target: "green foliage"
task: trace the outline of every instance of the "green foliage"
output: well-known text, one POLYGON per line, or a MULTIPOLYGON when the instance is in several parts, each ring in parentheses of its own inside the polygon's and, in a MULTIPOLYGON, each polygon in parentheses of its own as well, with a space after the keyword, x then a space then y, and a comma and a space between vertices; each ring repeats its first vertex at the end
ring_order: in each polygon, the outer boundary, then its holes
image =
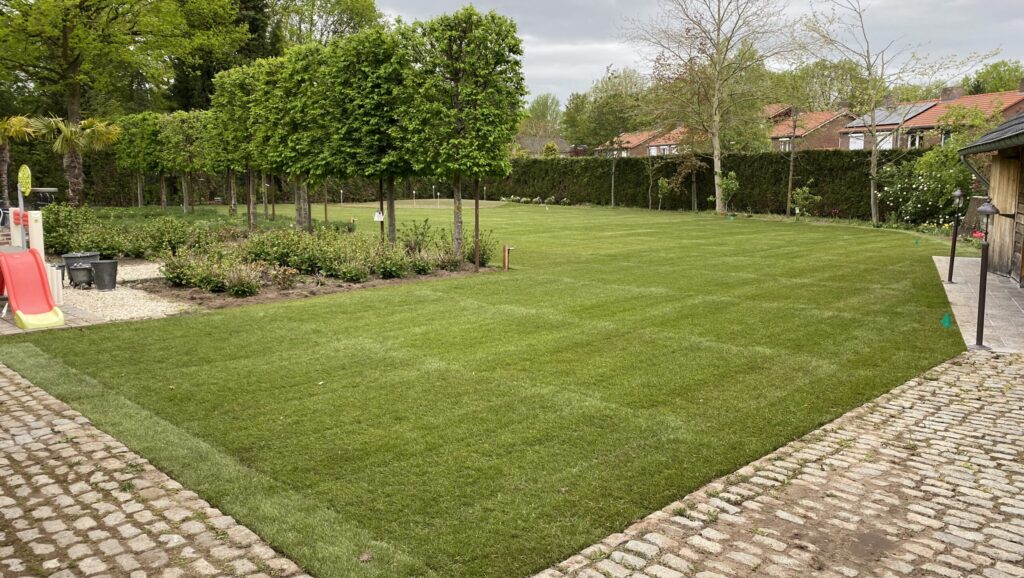
POLYGON ((288 290, 294 288, 297 283, 299 272, 295 268, 284 266, 271 266, 269 269, 269 275, 271 283, 276 287, 283 290, 288 290))
POLYGON ((405 43, 412 52, 413 71, 408 80, 414 102, 405 118, 408 144, 418 154, 415 163, 417 169, 441 175, 506 175, 510 172, 509 150, 521 117, 526 90, 522 70, 522 44, 513 21, 494 12, 483 14, 470 6, 451 14, 439 16, 427 22, 420 22, 405 31, 405 43))
POLYGON ((379 245, 374 253, 371 263, 371 270, 385 279, 398 278, 404 277, 410 270, 410 258, 402 248, 387 243, 383 243, 379 245))
POLYGON ((541 157, 546 158, 556 158, 560 156, 558 148, 555 142, 549 142, 545 144, 541 157))
POLYGON ((961 84, 969 94, 979 94, 1006 91, 1017 90, 1024 75, 1024 63, 1018 60, 999 60, 987 64, 973 74, 965 77, 961 84))
POLYGON ((793 189, 792 194, 792 200, 793 206, 796 210, 796 215, 805 214, 813 214, 815 206, 822 201, 822 196, 812 194, 810 186, 803 186, 793 189))
POLYGON ((153 257, 166 254, 175 255, 186 249, 204 249, 209 247, 215 235, 237 235, 222 224, 214 224, 210 229, 171 217, 164 216, 147 220, 140 224, 118 222, 95 210, 88 208, 75 208, 65 204, 54 204, 43 208, 43 221, 47 249, 54 254, 85 251, 99 251, 105 258, 128 257, 153 257))
POLYGON ((720 184, 723 198, 727 208, 735 195, 740 189, 739 179, 734 171, 730 171, 721 175, 720 184))
MULTIPOLYGON (((479 245, 480 243, 480 266, 487 266, 498 252, 498 244, 493 235, 493 231, 481 231, 479 245)), ((475 244, 471 239, 466 245, 464 249, 465 253, 465 261, 475 264, 475 244)))
POLYGON ((414 255, 422 253, 435 247, 438 239, 437 231, 431 226, 428 219, 425 219, 421 222, 414 220, 403 223, 399 229, 398 234, 398 240, 405 248, 410 255, 414 255))
POLYGON ((235 263, 228 267, 225 274, 225 289, 227 293, 235 297, 247 297, 255 295, 260 292, 262 285, 261 280, 263 272, 262 268, 255 264, 247 263, 235 263))
POLYGON ((117 122, 121 129, 122 133, 115 146, 117 166, 123 169, 143 173, 159 172, 160 168, 161 153, 160 140, 161 116, 151 111, 137 114, 120 117, 117 122))
POLYGON ((642 75, 634 69, 627 68, 619 70, 611 69, 585 93, 573 93, 568 99, 565 111, 561 119, 561 129, 566 139, 573 145, 582 145, 593 148, 606 143, 623 132, 640 129, 641 125, 641 107, 646 87, 646 83, 642 75))

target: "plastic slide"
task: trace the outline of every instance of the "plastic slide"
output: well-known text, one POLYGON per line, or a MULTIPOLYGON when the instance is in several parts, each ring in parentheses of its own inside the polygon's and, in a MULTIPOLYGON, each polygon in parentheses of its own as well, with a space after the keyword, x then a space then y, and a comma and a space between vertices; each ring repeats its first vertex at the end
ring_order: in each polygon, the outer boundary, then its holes
POLYGON ((15 324, 22 329, 34 329, 64 326, 64 316, 60 309, 55 306, 51 293, 44 263, 37 251, 29 249, 21 249, 3 246, 0 250, 0 292, 6 291, 9 305, 15 324))

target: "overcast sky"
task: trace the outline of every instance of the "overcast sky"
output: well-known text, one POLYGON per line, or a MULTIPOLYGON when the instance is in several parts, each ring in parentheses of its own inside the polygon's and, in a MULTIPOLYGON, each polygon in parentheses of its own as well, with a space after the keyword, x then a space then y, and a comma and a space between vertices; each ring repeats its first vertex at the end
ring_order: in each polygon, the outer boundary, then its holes
MULTIPOLYGON (((525 44, 525 76, 532 95, 553 91, 563 103, 571 92, 584 91, 611 65, 616 67, 631 66, 646 69, 644 58, 623 38, 630 19, 646 19, 657 13, 659 0, 480 0, 473 3, 481 10, 493 9, 516 20, 525 44)), ((902 38, 904 44, 924 44, 924 50, 934 55, 954 54, 964 56, 972 53, 1002 49, 998 58, 1024 59, 1024 0, 866 0, 869 4, 870 28, 878 41, 902 38)), ((391 16, 400 15, 407 20, 421 19, 455 10, 469 2, 465 0, 377 0, 379 8, 391 16)), ((808 11, 809 0, 794 0, 790 4, 793 15, 808 11)))

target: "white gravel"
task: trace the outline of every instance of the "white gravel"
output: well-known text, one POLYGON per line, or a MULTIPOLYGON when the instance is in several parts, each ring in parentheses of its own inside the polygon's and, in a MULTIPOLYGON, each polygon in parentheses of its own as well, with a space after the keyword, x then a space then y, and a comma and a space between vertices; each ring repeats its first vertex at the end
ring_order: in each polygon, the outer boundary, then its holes
POLYGON ((159 272, 160 263, 138 260, 126 260, 118 263, 118 285, 114 291, 100 292, 94 288, 86 289, 75 289, 65 285, 63 293, 64 303, 106 320, 111 321, 156 318, 177 314, 189 309, 189 306, 168 300, 141 290, 120 285, 125 281, 149 279, 162 277, 159 272))

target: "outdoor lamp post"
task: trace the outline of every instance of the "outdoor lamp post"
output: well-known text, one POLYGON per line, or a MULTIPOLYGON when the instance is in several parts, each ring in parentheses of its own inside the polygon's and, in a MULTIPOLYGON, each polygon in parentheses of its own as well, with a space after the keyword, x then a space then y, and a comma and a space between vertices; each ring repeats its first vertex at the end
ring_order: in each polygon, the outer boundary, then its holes
POLYGON ((952 194, 955 212, 954 217, 954 224, 952 234, 950 258, 948 275, 947 279, 948 283, 953 283, 954 264, 956 253, 958 234, 960 223, 960 209, 963 202, 964 192, 960 189, 956 189, 952 194))
POLYGON ((984 233, 981 250, 981 269, 979 285, 979 298, 976 343, 971 349, 976 350, 985 350, 990 349, 983 344, 987 283, 989 244, 988 239, 992 218, 1000 214, 999 209, 988 200, 976 210, 982 219, 983 233, 984 233))

